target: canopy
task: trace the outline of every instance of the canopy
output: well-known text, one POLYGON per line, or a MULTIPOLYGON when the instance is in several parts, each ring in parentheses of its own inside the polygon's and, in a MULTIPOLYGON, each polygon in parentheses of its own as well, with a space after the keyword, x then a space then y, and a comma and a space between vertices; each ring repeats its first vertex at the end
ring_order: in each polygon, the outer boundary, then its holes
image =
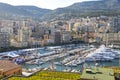
POLYGON ((20 55, 13 53, 15 52, 10 52, 6 55, 5 56, 13 57, 11 58, 17 57, 20 55))

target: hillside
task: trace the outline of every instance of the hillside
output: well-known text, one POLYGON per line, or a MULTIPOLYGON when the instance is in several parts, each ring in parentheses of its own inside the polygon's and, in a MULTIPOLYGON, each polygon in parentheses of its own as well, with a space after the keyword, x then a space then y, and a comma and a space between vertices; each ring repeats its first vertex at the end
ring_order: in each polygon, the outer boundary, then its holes
POLYGON ((74 4, 67 7, 55 9, 56 10, 52 10, 39 8, 35 6, 13 6, 8 4, 2 3, 0 3, 0 19, 14 19, 23 18, 30 17, 36 19, 51 21, 56 20, 68 20, 72 18, 76 18, 90 16, 96 16, 105 15, 109 16, 120 15, 120 0, 100 0, 98 1, 89 1, 77 3, 74 3, 74 4))
POLYGON ((51 11, 52 10, 46 9, 44 9, 33 6, 13 6, 8 4, 2 3, 0 3, 0 19, 13 19, 26 17, 39 18, 45 14, 51 11))
POLYGON ((111 15, 115 15, 120 14, 120 7, 119 3, 120 5, 120 0, 101 0, 99 1, 88 1, 80 3, 76 3, 70 6, 63 8, 59 8, 55 10, 50 12, 50 13, 45 14, 42 18, 43 20, 47 20, 52 19, 50 20, 63 19, 69 19, 73 17, 88 16, 94 16, 105 15, 109 15, 107 16, 111 15))

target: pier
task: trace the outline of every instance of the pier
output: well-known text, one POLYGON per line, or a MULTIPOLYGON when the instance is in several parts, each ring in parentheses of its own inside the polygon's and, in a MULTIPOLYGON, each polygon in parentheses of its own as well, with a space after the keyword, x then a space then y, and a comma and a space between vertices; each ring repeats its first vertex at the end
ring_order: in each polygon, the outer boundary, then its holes
POLYGON ((76 49, 68 52, 69 54, 72 53, 72 56, 69 56, 62 61, 60 62, 63 64, 69 66, 76 66, 85 62, 85 59, 88 54, 96 50, 96 48, 91 48, 87 50, 86 51, 83 47, 83 49, 76 49))
POLYGON ((86 48, 82 48, 78 49, 68 50, 70 51, 66 50, 68 51, 60 51, 58 52, 57 50, 57 53, 50 54, 42 56, 41 56, 34 58, 24 61, 24 62, 29 63, 31 62, 31 64, 44 64, 46 62, 58 59, 59 59, 63 58, 62 59, 60 62, 60 63, 65 65, 68 66, 77 66, 78 64, 82 64, 85 60, 85 58, 87 55, 95 50, 96 50, 96 48, 84 49, 86 48), (32 63, 33 62, 35 63, 32 63))

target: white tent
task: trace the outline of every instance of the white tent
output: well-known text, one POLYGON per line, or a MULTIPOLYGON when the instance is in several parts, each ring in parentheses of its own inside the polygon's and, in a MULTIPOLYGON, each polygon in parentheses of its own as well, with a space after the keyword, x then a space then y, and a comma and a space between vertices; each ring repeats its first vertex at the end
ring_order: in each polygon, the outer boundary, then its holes
POLYGON ((4 56, 6 56, 14 58, 14 57, 18 57, 20 55, 13 53, 15 52, 9 52, 9 53, 4 56))

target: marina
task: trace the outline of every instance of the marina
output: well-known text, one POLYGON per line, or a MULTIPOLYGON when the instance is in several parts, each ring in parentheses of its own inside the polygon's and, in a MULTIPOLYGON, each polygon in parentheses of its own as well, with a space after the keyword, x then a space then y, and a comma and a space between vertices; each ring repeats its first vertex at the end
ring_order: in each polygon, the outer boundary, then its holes
POLYGON ((43 48, 39 48, 29 49, 14 51, 9 52, 1 53, 1 59, 12 59, 17 64, 22 65, 23 69, 23 70, 28 69, 30 72, 30 70, 39 69, 58 70, 57 71, 75 72, 81 72, 84 64, 87 64, 87 66, 94 66, 95 63, 98 63, 100 67, 101 66, 119 66, 119 60, 120 52, 112 49, 111 48, 107 48, 103 45, 97 48, 98 47, 92 46, 92 47, 84 45, 85 46, 77 45, 69 45, 65 46, 49 47, 43 48))

